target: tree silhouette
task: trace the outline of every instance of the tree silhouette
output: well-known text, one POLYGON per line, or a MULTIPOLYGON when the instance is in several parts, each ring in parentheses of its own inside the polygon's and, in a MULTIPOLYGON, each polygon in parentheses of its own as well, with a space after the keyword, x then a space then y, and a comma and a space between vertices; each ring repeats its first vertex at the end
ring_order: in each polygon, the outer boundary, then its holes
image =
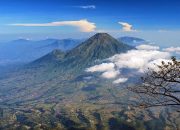
POLYGON ((143 107, 165 106, 180 106, 180 61, 176 60, 176 58, 174 57, 172 57, 172 61, 167 63, 166 64, 163 60, 161 64, 162 65, 156 65, 157 67, 157 69, 148 69, 148 71, 146 72, 144 77, 142 77, 142 84, 138 86, 127 88, 131 91, 134 92, 139 95, 138 96, 140 100, 140 106, 143 107))

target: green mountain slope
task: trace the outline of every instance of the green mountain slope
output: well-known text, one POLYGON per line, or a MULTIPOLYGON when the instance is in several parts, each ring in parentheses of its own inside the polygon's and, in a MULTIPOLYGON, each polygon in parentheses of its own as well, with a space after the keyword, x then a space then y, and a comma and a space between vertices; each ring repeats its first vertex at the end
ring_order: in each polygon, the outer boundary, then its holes
POLYGON ((65 54, 66 53, 58 49, 56 49, 46 55, 40 58, 33 62, 34 63, 42 63, 51 62, 55 62, 59 60, 62 60, 64 58, 65 54))
POLYGON ((132 49, 132 47, 130 46, 119 42, 114 38, 108 34, 106 33, 98 33, 96 34, 69 52, 65 55, 65 59, 63 64, 70 64, 70 67, 77 66, 79 66, 83 68, 91 65, 95 63, 96 63, 97 60, 101 60, 109 57, 115 54, 125 52, 128 50, 132 49))

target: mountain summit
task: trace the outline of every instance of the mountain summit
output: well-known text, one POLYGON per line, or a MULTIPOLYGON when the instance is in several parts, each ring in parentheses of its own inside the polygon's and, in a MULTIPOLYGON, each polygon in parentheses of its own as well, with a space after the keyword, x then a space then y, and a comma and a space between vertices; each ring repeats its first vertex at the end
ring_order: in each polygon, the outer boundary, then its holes
POLYGON ((121 53, 126 51, 132 48, 132 47, 129 46, 120 42, 108 34, 106 33, 98 33, 96 34, 78 46, 69 52, 67 53, 67 57, 76 56, 78 56, 82 58, 88 58, 90 60, 102 59, 107 58, 117 53, 121 53))
POLYGON ((132 47, 128 45, 122 43, 117 40, 108 34, 106 33, 98 33, 88 39, 78 46, 70 51, 66 53, 64 61, 63 65, 64 64, 68 65, 71 67, 78 66, 83 67, 83 68, 94 64, 95 62, 95 61, 104 59, 112 56, 115 54, 125 52, 128 50, 132 49, 132 47))

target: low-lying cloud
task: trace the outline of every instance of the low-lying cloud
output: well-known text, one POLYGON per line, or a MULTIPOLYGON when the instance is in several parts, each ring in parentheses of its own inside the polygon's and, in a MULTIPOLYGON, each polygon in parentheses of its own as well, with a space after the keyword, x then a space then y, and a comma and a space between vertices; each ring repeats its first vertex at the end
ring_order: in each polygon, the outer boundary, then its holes
POLYGON ((129 79, 127 78, 121 78, 114 80, 113 83, 116 84, 123 83, 127 81, 129 79))
POLYGON ((96 65, 92 67, 86 69, 87 72, 102 72, 114 69, 115 65, 112 63, 103 63, 99 65, 96 65))
POLYGON ((155 60, 160 59, 165 59, 170 57, 170 54, 167 52, 163 52, 155 50, 131 50, 126 53, 114 55, 113 57, 109 58, 109 61, 113 63, 119 68, 138 69, 136 70, 141 71, 142 71, 146 69, 148 64, 149 63, 155 60))
POLYGON ((33 27, 31 26, 36 27, 40 27, 55 26, 71 26, 79 28, 80 31, 83 32, 91 32, 95 31, 96 27, 95 23, 89 22, 88 20, 84 19, 76 21, 61 21, 46 23, 23 23, 11 24, 9 25, 16 26, 25 26, 29 27, 27 26, 33 27))
POLYGON ((102 73, 101 77, 109 79, 115 78, 120 74, 119 70, 111 69, 113 70, 109 70, 102 73))
POLYGON ((154 46, 146 44, 143 44, 136 47, 138 50, 159 50, 159 47, 158 46, 154 46))
POLYGON ((120 72, 124 69, 128 69, 132 71, 130 72, 142 73, 148 69, 148 68, 153 69, 157 69, 157 68, 155 64, 161 64, 162 61, 168 62, 171 56, 169 52, 161 51, 159 49, 158 51, 159 47, 151 45, 142 45, 135 47, 138 49, 136 50, 131 50, 126 53, 117 54, 105 60, 109 63, 104 63, 97 65, 91 67, 86 69, 87 72, 102 72, 101 77, 109 79, 114 79, 113 83, 118 84, 118 83, 122 83, 127 81, 129 77, 124 77, 120 72))
POLYGON ((168 52, 173 52, 174 54, 174 52, 178 54, 180 54, 180 47, 168 47, 170 48, 166 48, 162 50, 168 52))

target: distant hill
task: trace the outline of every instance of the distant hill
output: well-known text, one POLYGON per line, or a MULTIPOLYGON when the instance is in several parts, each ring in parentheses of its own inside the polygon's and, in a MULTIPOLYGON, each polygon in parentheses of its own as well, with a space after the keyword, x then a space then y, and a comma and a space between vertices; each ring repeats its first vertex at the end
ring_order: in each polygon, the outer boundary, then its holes
POLYGON ((62 40, 54 39, 49 39, 38 41, 34 41, 22 39, 18 39, 7 43, 1 43, 0 46, 0 64, 2 65, 18 63, 30 62, 41 57, 54 50, 55 49, 59 49, 63 51, 66 51, 71 49, 78 45, 81 41, 82 40, 70 39, 60 39, 62 40))
POLYGON ((135 37, 131 37, 125 36, 126 37, 122 37, 118 38, 118 42, 119 41, 129 45, 134 46, 134 47, 142 44, 145 44, 149 43, 145 40, 140 38, 135 37))
POLYGON ((42 48, 46 48, 59 49, 63 51, 67 51, 72 49, 78 45, 82 42, 82 40, 74 39, 65 39, 61 40, 57 40, 45 46, 42 46, 42 48))

